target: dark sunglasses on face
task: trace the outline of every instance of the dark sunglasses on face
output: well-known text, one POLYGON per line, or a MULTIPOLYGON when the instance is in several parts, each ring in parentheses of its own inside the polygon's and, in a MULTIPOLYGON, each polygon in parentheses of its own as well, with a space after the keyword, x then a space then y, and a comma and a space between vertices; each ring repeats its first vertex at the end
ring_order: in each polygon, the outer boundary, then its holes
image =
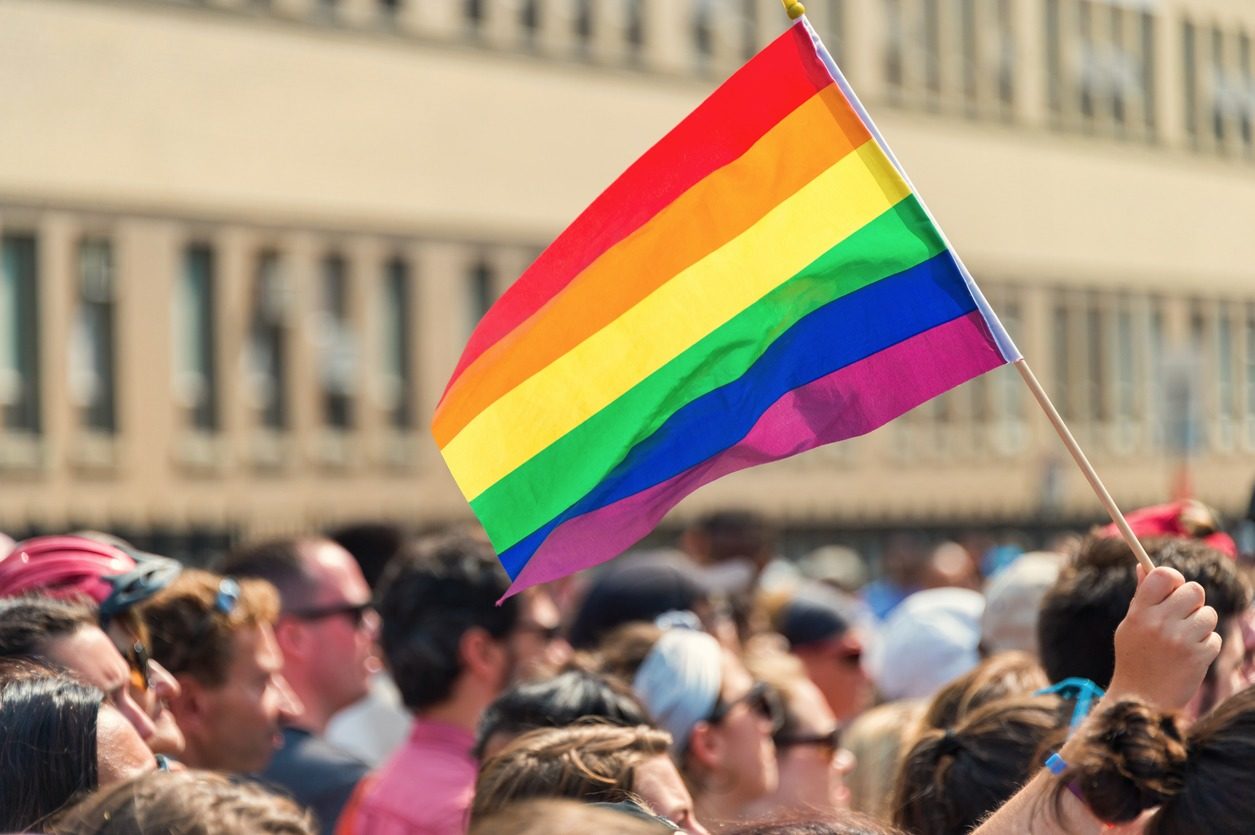
POLYGON ((151 685, 149 657, 147 649, 141 641, 136 641, 126 654, 126 659, 130 668, 130 682, 138 691, 146 693, 151 685))
POLYGON ((778 734, 774 739, 777 749, 784 749, 792 747, 812 746, 826 749, 828 756, 833 758, 840 747, 841 730, 835 727, 831 732, 820 734, 778 734))
POLYGON ((312 621, 341 616, 348 618, 355 628, 361 628, 368 614, 374 612, 374 607, 371 602, 357 604, 349 603, 334 604, 321 607, 314 607, 287 612, 286 614, 299 620, 312 621))
POLYGON ((744 695, 730 702, 718 701, 706 721, 712 724, 720 724, 736 706, 743 703, 754 713, 771 722, 773 732, 778 730, 783 720, 783 713, 776 691, 764 682, 756 682, 744 695))

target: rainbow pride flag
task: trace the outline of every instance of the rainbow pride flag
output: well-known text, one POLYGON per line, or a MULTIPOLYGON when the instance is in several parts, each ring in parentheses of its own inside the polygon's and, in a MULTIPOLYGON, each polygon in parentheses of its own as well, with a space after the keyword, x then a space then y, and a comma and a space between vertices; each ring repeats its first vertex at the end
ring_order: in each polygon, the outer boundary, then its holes
POLYGON ((541 255, 478 323, 434 416, 433 433, 444 459, 513 579, 510 593, 604 562, 636 544, 682 497, 722 475, 862 434, 974 376, 1019 358, 1018 352, 921 202, 811 26, 802 18, 751 60, 614 182, 541 255))

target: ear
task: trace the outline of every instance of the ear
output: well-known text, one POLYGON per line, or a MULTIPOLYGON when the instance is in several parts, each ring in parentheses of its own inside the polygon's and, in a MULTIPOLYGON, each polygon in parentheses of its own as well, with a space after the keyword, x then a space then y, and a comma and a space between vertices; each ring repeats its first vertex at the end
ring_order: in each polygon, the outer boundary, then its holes
POLYGON ((184 735, 195 736, 204 726, 205 718, 209 711, 209 693, 199 680, 185 674, 175 675, 181 691, 166 703, 184 735))
MULTIPOLYGON (((290 617, 282 617, 274 626, 276 641, 285 659, 290 657, 299 658, 305 658, 311 650, 308 632, 302 623, 290 617)), ((312 648, 315 652, 317 648, 312 648)))
POLYGON ((716 769, 724 752, 722 736, 716 727, 705 721, 700 721, 694 727, 690 734, 689 743, 687 753, 704 771, 711 771, 716 769))
POLYGON ((462 634, 459 644, 459 651, 463 668, 477 679, 490 682, 496 687, 499 683, 505 652, 504 647, 485 630, 479 627, 472 627, 462 634))

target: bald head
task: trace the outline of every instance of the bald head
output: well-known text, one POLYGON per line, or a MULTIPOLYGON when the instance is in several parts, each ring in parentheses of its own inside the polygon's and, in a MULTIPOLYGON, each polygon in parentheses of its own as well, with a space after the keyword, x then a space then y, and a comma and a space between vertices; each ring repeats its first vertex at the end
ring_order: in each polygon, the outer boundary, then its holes
POLYGON ((262 541, 236 550, 223 559, 217 567, 218 572, 229 576, 262 578, 273 584, 279 592, 283 611, 301 610, 316 606, 337 589, 361 582, 361 572, 353 558, 345 549, 330 539, 319 537, 294 537, 262 541))

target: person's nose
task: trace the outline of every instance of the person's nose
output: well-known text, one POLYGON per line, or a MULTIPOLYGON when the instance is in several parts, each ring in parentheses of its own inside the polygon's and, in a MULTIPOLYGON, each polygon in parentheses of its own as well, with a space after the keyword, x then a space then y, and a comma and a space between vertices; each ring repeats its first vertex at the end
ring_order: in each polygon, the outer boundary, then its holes
POLYGON ((155 725, 150 717, 132 697, 128 690, 123 690, 120 696, 116 698, 115 707, 135 729, 142 740, 148 740, 156 730, 155 725))
POLYGON ((281 722, 296 719, 304 713, 304 705, 281 673, 275 673, 272 682, 276 695, 277 719, 281 722))
POLYGON ((181 687, 172 674, 156 661, 150 659, 148 671, 150 688, 162 702, 168 702, 178 697, 181 693, 181 687))
POLYGON ((564 666, 571 658, 573 654, 573 649, 566 639, 558 637, 551 640, 545 650, 545 659, 552 668, 558 669, 564 666))

